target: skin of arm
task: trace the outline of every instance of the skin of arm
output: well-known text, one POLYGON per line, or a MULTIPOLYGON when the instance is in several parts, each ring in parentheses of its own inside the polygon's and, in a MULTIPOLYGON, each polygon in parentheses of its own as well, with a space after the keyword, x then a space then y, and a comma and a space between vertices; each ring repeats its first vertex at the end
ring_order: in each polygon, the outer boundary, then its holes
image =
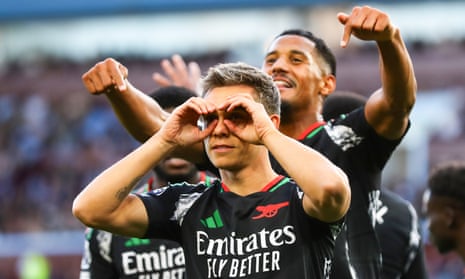
POLYGON ((350 36, 352 35, 362 40, 372 40, 376 42, 379 51, 382 88, 373 93, 368 100, 365 109, 365 114, 368 122, 376 131, 379 135, 392 140, 400 138, 404 133, 408 125, 408 118, 415 102, 416 97, 417 85, 412 62, 406 47, 402 39, 399 29, 393 25, 388 15, 383 12, 368 6, 355 7, 350 15, 339 13, 338 16, 339 21, 344 25, 344 34, 341 43, 341 47, 346 47, 349 41, 350 36))
POLYGON ((326 222, 333 222, 341 219, 346 213, 350 205, 351 191, 346 174, 322 155, 309 147, 281 133, 277 128, 279 124, 279 117, 276 115, 269 116, 262 105, 251 100, 243 96, 237 96, 232 97, 224 104, 223 109, 230 111, 237 107, 242 107, 248 112, 252 119, 254 125, 248 125, 246 129, 239 128, 235 127, 233 123, 225 120, 226 124, 231 131, 237 136, 243 140, 252 143, 265 145, 275 158, 300 187, 304 193, 303 204, 304 209, 308 215, 326 222))
MULTIPOLYGON (((108 58, 103 61, 99 62, 82 76, 82 80, 86 88, 93 95, 104 94, 110 102, 113 109, 119 120, 131 135, 140 142, 144 142, 159 130, 170 114, 161 108, 158 103, 149 96, 136 88, 128 81, 128 69, 113 58, 108 58)), ((180 148, 173 150, 171 155, 185 159, 195 163, 204 163, 205 159, 203 145, 200 143, 188 148, 180 148)), ((178 70, 172 70, 176 73, 181 70, 178 70)))
POLYGON ((81 221, 86 226, 128 236, 141 237, 145 234, 148 223, 148 217, 144 206, 141 200, 131 193, 132 189, 142 176, 150 170, 163 158, 179 146, 188 146, 201 141, 214 129, 214 125, 202 131, 197 126, 197 119, 202 112, 210 113, 213 109, 199 98, 192 98, 174 111, 167 120, 158 133, 154 135, 141 146, 104 171, 82 190, 74 200, 72 209, 73 215, 81 221))
POLYGON ((89 93, 94 95, 105 94, 109 101, 118 118, 123 125, 134 138, 140 142, 144 142, 154 133, 159 130, 164 121, 166 120, 169 114, 165 111, 149 96, 135 88, 127 79, 128 75, 128 69, 113 58, 108 58, 103 61, 98 62, 90 69, 82 75, 82 81, 89 93))

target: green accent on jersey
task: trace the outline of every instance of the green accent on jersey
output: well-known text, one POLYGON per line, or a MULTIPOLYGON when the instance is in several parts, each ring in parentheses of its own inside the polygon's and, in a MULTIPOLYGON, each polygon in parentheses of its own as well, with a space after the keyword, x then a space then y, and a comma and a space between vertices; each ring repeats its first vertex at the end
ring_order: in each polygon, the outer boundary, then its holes
POLYGON ((202 224, 204 227, 212 229, 213 228, 220 228, 224 226, 220 215, 218 209, 213 212, 212 216, 206 218, 202 220, 202 219, 200 220, 202 224))
POLYGON ((150 244, 150 240, 149 239, 131 238, 125 242, 125 247, 132 247, 137 246, 146 245, 150 244))
POLYGON ((94 230, 93 228, 88 228, 90 227, 86 228, 85 232, 85 236, 86 240, 90 240, 94 230))
POLYGON ((311 138, 312 137, 316 134, 325 127, 323 126, 325 125, 321 126, 312 131, 312 132, 305 137, 307 139, 311 138))
POLYGON ((283 179, 276 185, 269 190, 269 192, 273 192, 289 181, 290 181, 290 178, 288 177, 286 177, 283 179))
POLYGON ((213 182, 216 178, 208 176, 209 175, 206 175, 205 180, 204 182, 207 187, 211 187, 213 184, 213 182))

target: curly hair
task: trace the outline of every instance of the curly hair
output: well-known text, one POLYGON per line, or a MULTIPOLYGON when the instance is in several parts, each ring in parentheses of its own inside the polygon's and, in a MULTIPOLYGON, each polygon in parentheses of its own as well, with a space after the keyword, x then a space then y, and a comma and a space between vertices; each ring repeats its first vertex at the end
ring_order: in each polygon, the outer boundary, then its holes
POLYGON ((449 161, 439 165, 432 170, 428 180, 428 187, 430 191, 431 195, 453 198, 465 205, 465 161, 449 161))

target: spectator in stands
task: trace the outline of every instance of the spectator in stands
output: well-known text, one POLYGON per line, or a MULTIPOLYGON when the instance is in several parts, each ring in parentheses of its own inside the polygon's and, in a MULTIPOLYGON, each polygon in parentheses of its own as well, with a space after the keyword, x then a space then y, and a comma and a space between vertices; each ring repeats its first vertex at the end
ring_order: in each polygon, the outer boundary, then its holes
POLYGON ((428 185, 425 203, 426 214, 428 218, 429 224, 430 240, 436 247, 441 254, 455 251, 465 263, 465 162, 461 161, 448 161, 437 166, 432 170, 428 180, 428 185))

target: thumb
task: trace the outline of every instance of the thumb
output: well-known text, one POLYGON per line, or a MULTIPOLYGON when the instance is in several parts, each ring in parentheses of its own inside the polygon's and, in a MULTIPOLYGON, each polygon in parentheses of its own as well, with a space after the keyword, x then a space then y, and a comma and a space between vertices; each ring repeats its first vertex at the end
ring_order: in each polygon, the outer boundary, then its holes
POLYGON ((352 34, 352 29, 350 25, 346 25, 347 21, 348 23, 349 15, 346 14, 341 12, 337 14, 337 17, 340 23, 344 25, 343 35, 342 36, 340 44, 344 49, 348 44, 350 40, 351 32, 352 34))

